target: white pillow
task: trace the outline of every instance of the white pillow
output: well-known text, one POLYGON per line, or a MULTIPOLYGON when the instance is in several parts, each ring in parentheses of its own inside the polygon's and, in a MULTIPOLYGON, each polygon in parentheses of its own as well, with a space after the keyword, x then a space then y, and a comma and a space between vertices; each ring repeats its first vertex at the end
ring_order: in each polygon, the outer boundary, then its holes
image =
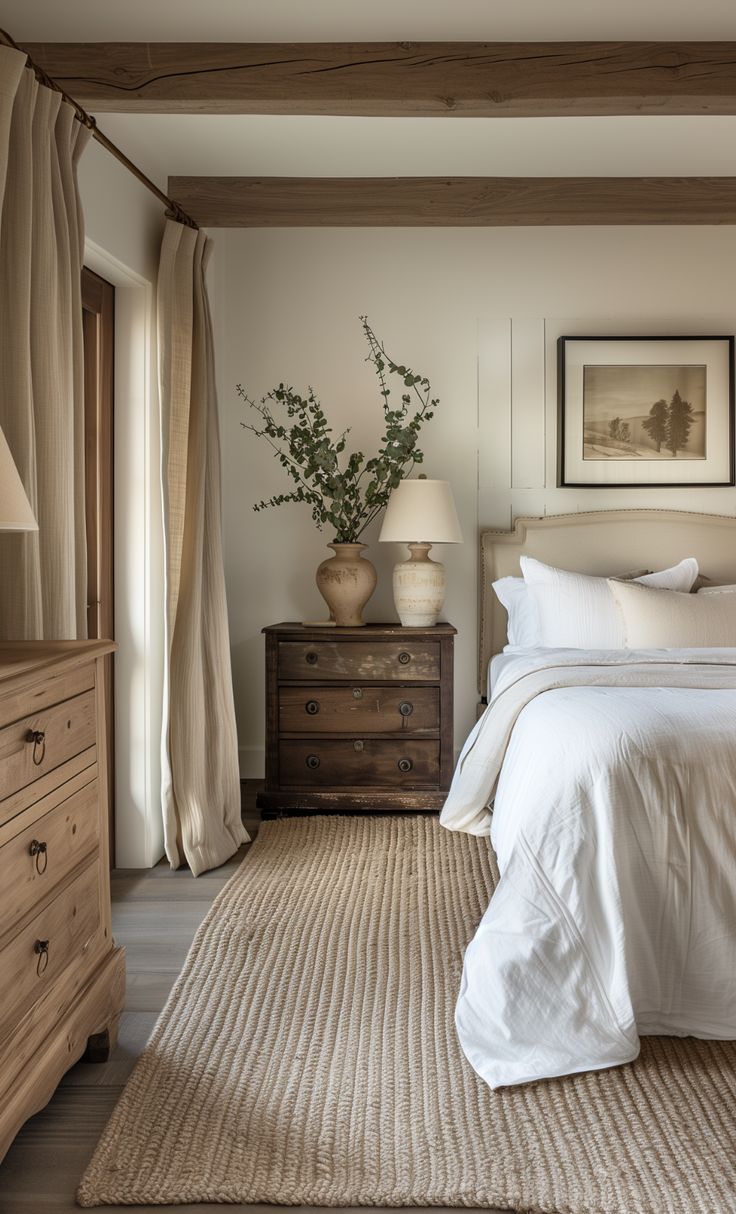
POLYGON ((626 647, 634 649, 659 648, 703 648, 736 646, 736 597, 733 593, 687 594, 612 580, 608 582, 619 609, 624 626, 626 647))
MULTIPOLYGON (((617 649, 625 646, 623 621, 606 578, 574 573, 554 568, 527 556, 521 556, 521 567, 538 615, 540 639, 537 643, 544 647, 564 647, 588 649, 617 649)), ((687 558, 672 568, 639 577, 636 582, 643 585, 688 593, 698 575, 698 564, 694 558, 687 558)))
POLYGON ((522 577, 507 576, 492 583, 492 587, 497 597, 507 612, 508 617, 507 630, 507 641, 509 646, 536 647, 541 646, 539 623, 536 606, 530 595, 528 586, 522 577))
POLYGON ((732 594, 736 593, 736 585, 709 585, 700 588, 697 592, 699 594, 709 595, 732 594))

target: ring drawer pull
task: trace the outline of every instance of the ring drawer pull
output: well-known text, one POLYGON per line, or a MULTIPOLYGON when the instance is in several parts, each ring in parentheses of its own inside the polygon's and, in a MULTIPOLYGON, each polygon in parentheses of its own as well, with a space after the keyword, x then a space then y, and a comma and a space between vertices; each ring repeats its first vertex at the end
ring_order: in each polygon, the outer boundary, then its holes
POLYGON ((401 651, 398 656, 399 663, 403 665, 407 665, 411 660, 411 655, 405 651, 401 651))
POLYGON ((33 751, 32 758, 34 765, 39 766, 44 762, 46 746, 45 732, 38 730, 29 730, 27 737, 27 742, 33 744, 33 751))
POLYGON ((398 769, 403 773, 407 773, 411 771, 413 766, 412 760, 408 758, 401 758, 398 762, 398 769))
POLYGON ((46 940, 36 939, 34 946, 34 952, 37 956, 37 975, 40 976, 44 973, 48 965, 49 959, 49 947, 50 941, 46 940))
POLYGON ((318 661, 318 654, 314 651, 308 651, 305 656, 305 661, 310 665, 316 665, 318 661))
POLYGON ((406 701, 399 703, 399 713, 404 717, 409 717, 413 712, 413 703, 406 701))
POLYGON ((353 745, 355 752, 362 752, 364 749, 364 741, 359 739, 354 741, 353 745))
POLYGON ((320 765, 320 759, 318 755, 314 754, 309 754, 306 759, 306 763, 307 767, 311 769, 317 769, 320 765))
POLYGON ((29 849, 31 857, 35 857, 35 864, 36 870, 39 875, 43 875, 46 870, 48 862, 47 842, 33 839, 29 849))
POLYGON ((316 715, 320 710, 320 706, 318 702, 314 700, 310 700, 306 703, 305 708, 306 712, 310 715, 316 715))

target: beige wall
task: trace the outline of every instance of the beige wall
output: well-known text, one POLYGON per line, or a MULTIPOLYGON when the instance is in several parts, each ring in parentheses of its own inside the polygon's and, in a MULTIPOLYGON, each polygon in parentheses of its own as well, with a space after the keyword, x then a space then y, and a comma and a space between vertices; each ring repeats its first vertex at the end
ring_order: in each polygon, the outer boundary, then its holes
MULTIPOLYGON (((214 303, 223 452, 225 553, 242 771, 260 775, 263 762, 263 625, 280 620, 322 618, 323 608, 314 584, 314 570, 327 551, 305 508, 293 505, 256 515, 252 503, 286 487, 283 474, 264 446, 238 425, 246 416, 234 388, 239 380, 258 396, 282 379, 315 387, 337 429, 351 424, 355 444, 370 451, 379 434, 380 405, 371 368, 367 365, 358 316, 365 311, 393 357, 428 375, 442 404, 423 437, 427 474, 452 481, 465 537, 464 546, 441 551, 450 579, 445 615, 457 626, 456 747, 472 725, 476 700, 477 540, 479 526, 510 526, 513 515, 656 505, 736 514, 736 490, 560 490, 555 487, 555 340, 560 333, 727 333, 736 330, 736 229, 730 227, 494 229, 217 231, 214 303)), ((389 572, 401 549, 377 547, 377 526, 368 537, 380 584, 365 613, 370 620, 393 619, 389 572)))

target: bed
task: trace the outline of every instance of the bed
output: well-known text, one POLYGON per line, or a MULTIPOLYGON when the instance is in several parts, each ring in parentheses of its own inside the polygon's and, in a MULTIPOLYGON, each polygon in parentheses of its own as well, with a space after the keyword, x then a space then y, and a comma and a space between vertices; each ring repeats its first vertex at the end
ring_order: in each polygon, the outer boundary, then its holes
MULTIPOLYGON (((520 559, 527 556, 573 572, 615 577, 639 569, 659 569, 693 555, 709 581, 710 604, 717 587, 736 584, 736 518, 667 511, 615 511, 519 520, 511 533, 485 532, 481 541, 481 633, 478 689, 485 692, 490 663, 494 671, 491 701, 463 749, 440 821, 449 829, 491 835, 501 878, 465 958, 455 1023, 463 1050, 476 1070, 493 1088, 627 1063, 638 1055, 640 1034, 736 1038, 736 647, 523 648, 493 661, 506 642, 506 613, 495 599, 490 582, 520 572, 520 559)), ((638 587, 633 595, 656 596, 662 591, 638 587)), ((690 595, 675 595, 687 608, 690 595)))

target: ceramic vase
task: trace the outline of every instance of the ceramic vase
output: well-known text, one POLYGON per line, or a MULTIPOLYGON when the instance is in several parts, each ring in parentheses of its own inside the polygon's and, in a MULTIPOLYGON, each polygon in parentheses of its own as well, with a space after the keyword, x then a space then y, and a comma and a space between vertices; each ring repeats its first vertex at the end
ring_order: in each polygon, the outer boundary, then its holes
POLYGON ((358 543, 331 543, 327 545, 335 554, 321 563, 316 574, 317 586, 329 609, 337 627, 354 627, 363 625, 362 611, 374 591, 378 576, 373 565, 361 555, 366 545, 358 543))

